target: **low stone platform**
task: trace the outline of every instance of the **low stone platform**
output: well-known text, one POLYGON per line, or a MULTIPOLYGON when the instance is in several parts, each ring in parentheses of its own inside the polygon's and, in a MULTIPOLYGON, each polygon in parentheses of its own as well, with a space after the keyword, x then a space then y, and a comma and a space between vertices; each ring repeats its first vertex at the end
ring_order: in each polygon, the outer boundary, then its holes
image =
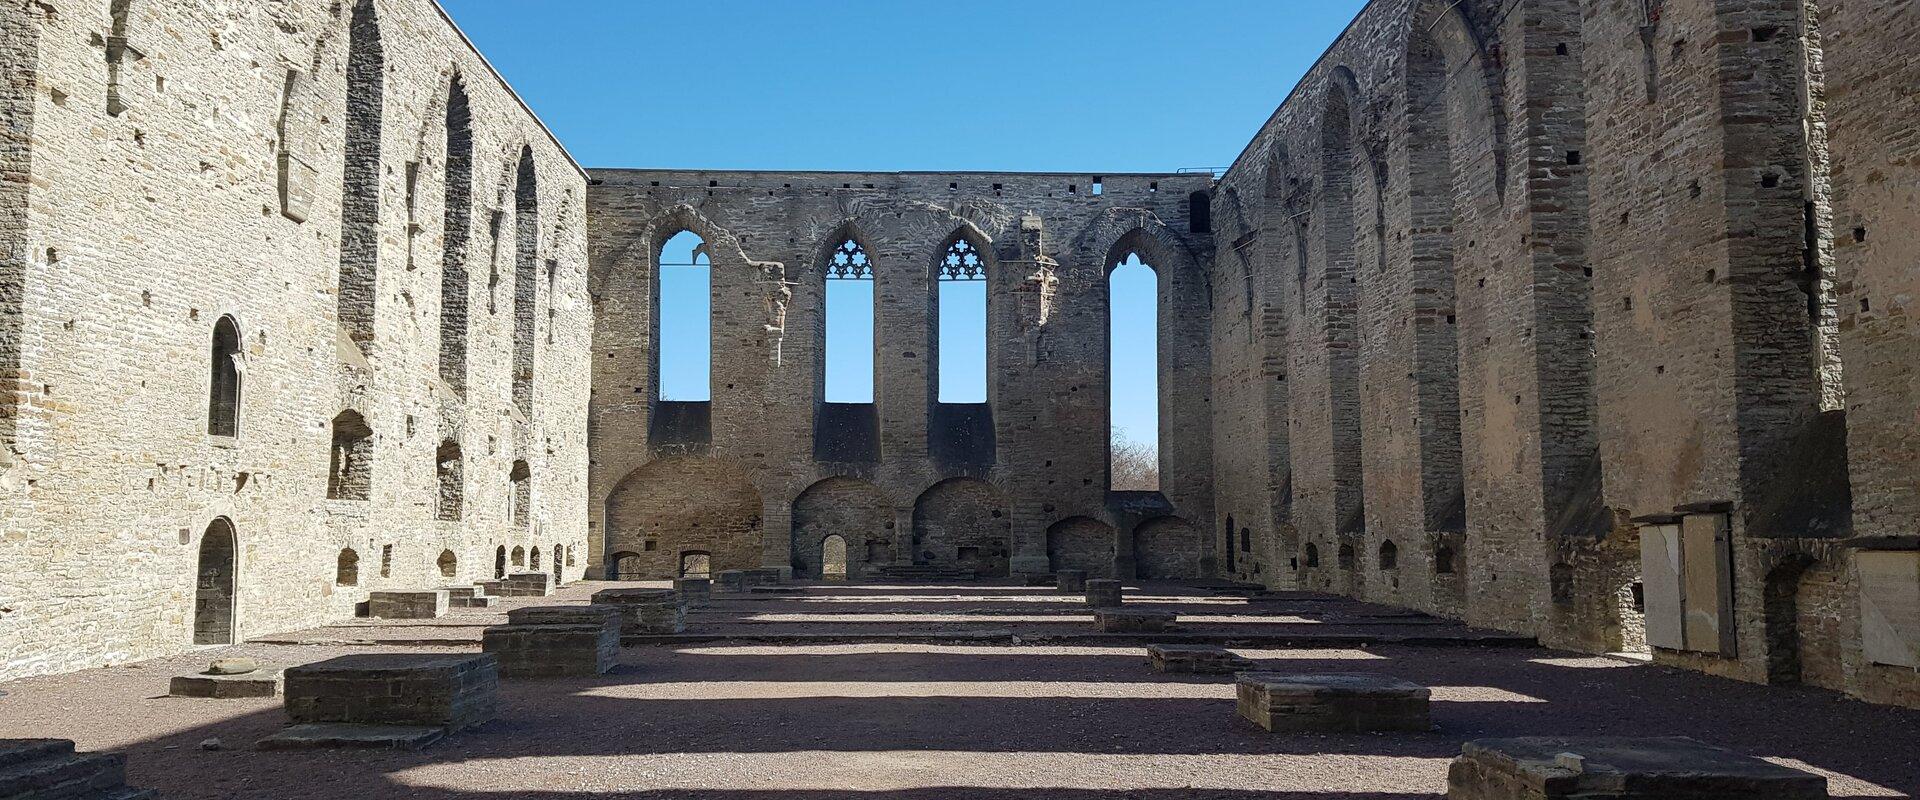
POLYGON ((717 580, 717 588, 722 591, 737 592, 744 592, 748 587, 746 573, 740 570, 723 570, 714 574, 713 580, 717 580))
POLYGON ((169 692, 170 696, 220 699, 267 697, 277 696, 281 692, 284 668, 260 663, 249 659, 217 659, 204 672, 175 676, 171 679, 169 692))
POLYGON ((708 605, 711 599, 712 589, 712 580, 708 578, 680 578, 673 582, 674 590, 679 593, 684 604, 690 607, 700 607, 708 605))
POLYGON ((285 673, 285 709, 296 725, 259 743, 263 749, 327 746, 376 746, 383 747, 426 746, 416 734, 392 728, 438 728, 447 734, 490 721, 496 713, 499 666, 494 655, 445 654, 371 654, 345 656, 290 668, 285 673), (316 726, 377 726, 384 730, 360 731, 316 726), (358 744, 356 738, 386 743, 358 744))
POLYGON ((1084 581, 1084 594, 1086 604, 1095 608, 1118 607, 1123 604, 1122 584, 1120 580, 1110 579, 1089 579, 1084 581))
POLYGON ((1095 629, 1104 633, 1159 633, 1167 631, 1178 617, 1174 612, 1150 610, 1118 609, 1103 609, 1094 611, 1095 629))
POLYGON ((443 589, 448 593, 450 607, 457 608, 489 608, 496 604, 499 598, 485 593, 479 586, 454 586, 443 589))
POLYGON ((1428 688, 1397 678, 1364 674, 1289 674, 1266 672, 1241 672, 1237 677, 1237 708, 1239 715, 1271 732, 1341 732, 1345 733, 1387 731, 1423 732, 1432 730, 1429 709, 1431 692, 1428 688))
POLYGON ((0 739, 0 797, 9 800, 152 800, 158 797, 155 791, 130 788, 125 785, 125 757, 117 753, 76 753, 74 741, 61 739, 0 739))
POLYGON ((482 583, 481 586, 485 593, 502 597, 544 597, 552 594, 554 590, 552 575, 542 572, 511 573, 504 579, 482 583))
POLYGON ((1154 672, 1174 674, 1232 674, 1252 669, 1255 663, 1221 647, 1202 645, 1178 645, 1156 644, 1148 647, 1149 664, 1154 672))
POLYGON ((677 634, 685 631, 685 607, 678 593, 670 589, 619 588, 597 591, 592 597, 592 604, 611 607, 618 610, 622 635, 648 635, 677 634))
POLYGON ((1447 800, 1603 800, 1607 798, 1677 800, 1823 800, 1829 796, 1826 778, 1681 737, 1639 738, 1609 737, 1575 738, 1531 737, 1468 741, 1449 768, 1447 800))
POLYGON ((482 650, 498 659, 500 676, 510 678, 575 677, 605 674, 617 664, 620 642, 620 612, 616 607, 595 605, 528 607, 510 610, 507 625, 487 627, 482 633, 482 650))
POLYGON ((1084 593, 1086 589, 1087 573, 1083 570, 1060 570, 1055 573, 1054 582, 1057 591, 1064 593, 1084 593))
POLYGON ((450 606, 449 593, 445 590, 430 590, 426 591, 375 591, 368 594, 368 617, 384 619, 433 619, 445 616, 450 606))
POLYGON ((421 750, 445 738, 449 733, 446 728, 435 726, 388 725, 331 723, 308 723, 294 725, 260 741, 257 747, 264 750, 350 749, 380 749, 421 750))

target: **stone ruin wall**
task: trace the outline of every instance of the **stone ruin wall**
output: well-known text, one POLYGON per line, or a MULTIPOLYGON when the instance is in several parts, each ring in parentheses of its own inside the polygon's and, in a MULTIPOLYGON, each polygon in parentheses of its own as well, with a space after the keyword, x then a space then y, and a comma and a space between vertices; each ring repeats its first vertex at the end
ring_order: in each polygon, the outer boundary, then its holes
POLYGON ((1208 233, 1193 231, 1189 197, 1212 184, 1207 174, 804 173, 595 170, 589 195, 597 351, 592 409, 595 570, 631 564, 635 575, 672 576, 684 551, 713 552, 713 569, 776 568, 818 575, 821 530, 846 531, 852 571, 910 563, 973 567, 986 574, 1048 572, 1059 558, 1132 575, 1136 527, 1161 517, 1183 519, 1187 536, 1165 536, 1192 577, 1211 573, 1213 544, 1201 541, 1213 500, 1206 330, 1208 233), (1157 271, 1160 288, 1161 493, 1108 493, 1107 270, 1135 250, 1157 271), (656 401, 657 278, 652 266, 666 240, 687 229, 706 241, 712 257, 712 400, 692 407, 656 401), (987 256, 990 437, 953 419, 970 410, 935 403, 937 309, 933 268, 957 235, 987 256), (823 409, 825 264, 838 244, 857 240, 873 264, 877 291, 875 402, 867 408, 823 409))
POLYGON ((1883 622, 1862 621, 1875 603, 1912 637, 1915 619, 1865 586, 1858 555, 1866 548, 1911 555, 1915 456, 1905 298, 1919 250, 1911 239, 1916 21, 1912 11, 1869 2, 1598 0, 1493 4, 1387 0, 1371 3, 1249 145, 1215 191, 1214 331, 1216 519, 1251 529, 1232 574, 1276 587, 1335 591, 1540 636, 1547 644, 1599 652, 1643 647, 1651 631, 1643 602, 1642 531, 1723 519, 1725 601, 1712 647, 1654 648, 1656 660, 1747 680, 1818 685, 1885 702, 1915 704, 1916 673, 1864 657, 1863 644, 1883 622))
POLYGON ((336 301, 342 256, 350 18, 363 13, 351 3, 122 3, 39 0, 0 8, 0 114, 0 375, 0 555, 11 567, 0 574, 0 680, 152 657, 192 645, 199 546, 216 519, 231 522, 237 541, 233 639, 311 626, 350 616, 369 591, 432 588, 493 578, 496 547, 576 550, 569 579, 585 571, 587 304, 584 174, 430 0, 379 0, 377 14, 384 92, 354 113, 379 118, 377 148, 353 147, 378 184, 361 251, 354 274, 373 275, 369 343, 345 334, 336 301), (469 99, 472 147, 466 255, 470 316, 464 392, 454 391, 438 370, 448 167, 446 119, 455 74, 469 99), (332 419, 345 408, 361 413, 371 428, 369 501, 328 500, 332 419), (242 371, 237 437, 209 434, 210 337, 221 319, 238 324, 242 371), (438 453, 446 441, 459 443, 460 519, 438 520, 438 453), (522 523, 508 517, 509 473, 516 459, 529 463, 531 504, 522 523), (532 354, 530 417, 512 403, 514 351, 532 354), (517 232, 537 241, 536 274, 551 261, 554 276, 516 281, 517 232), (515 348, 515 282, 532 291, 532 330, 515 348), (335 585, 343 548, 356 551, 357 586, 335 585), (537 177, 520 192, 523 149, 537 177), (454 577, 442 576, 441 552, 454 553, 454 577), (282 163, 289 165, 291 195, 282 195, 282 163))

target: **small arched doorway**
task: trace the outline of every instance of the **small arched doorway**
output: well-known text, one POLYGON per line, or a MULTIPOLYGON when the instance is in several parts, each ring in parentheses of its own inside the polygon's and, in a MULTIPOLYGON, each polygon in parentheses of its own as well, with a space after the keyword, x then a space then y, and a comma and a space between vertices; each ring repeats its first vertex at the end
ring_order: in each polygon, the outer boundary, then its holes
POLYGON ((824 538, 821 543, 822 561, 822 576, 824 580, 842 582, 848 580, 848 546, 846 540, 837 533, 824 538))
POLYGON ((683 578, 711 578, 711 554, 706 551, 683 551, 680 557, 680 563, 679 576, 683 578))
POLYGON ((236 583, 236 537, 231 521, 219 517, 205 530, 200 547, 198 559, 193 641, 197 645, 233 644, 236 583))

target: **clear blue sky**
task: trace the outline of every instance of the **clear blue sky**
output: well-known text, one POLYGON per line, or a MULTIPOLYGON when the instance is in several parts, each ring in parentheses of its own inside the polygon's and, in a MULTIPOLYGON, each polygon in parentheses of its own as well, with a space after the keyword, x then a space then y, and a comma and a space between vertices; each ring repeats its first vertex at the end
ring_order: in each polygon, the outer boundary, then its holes
MULTIPOLYGON (((1075 171, 1105 173, 1227 166, 1362 4, 1362 0, 974 0, 959 3, 892 0, 441 0, 462 27, 584 166, 732 169, 1075 171)), ((663 287, 664 392, 676 399, 706 398, 705 274, 692 270, 663 287)), ((872 297, 852 286, 829 297, 829 397, 862 400, 871 381, 870 339, 864 339, 872 297)), ((1153 442, 1155 393, 1142 380, 1115 377, 1114 422, 1136 440, 1153 442)), ((983 331, 942 331, 943 384, 983 383, 983 331)), ((1115 283, 1116 305, 1150 309, 1151 280, 1115 283)), ((1151 344, 1151 326, 1115 326, 1115 350, 1129 353, 1151 344)), ((969 295, 942 298, 942 320, 973 320, 981 301, 969 295)), ((942 392, 957 402, 976 392, 942 392)))

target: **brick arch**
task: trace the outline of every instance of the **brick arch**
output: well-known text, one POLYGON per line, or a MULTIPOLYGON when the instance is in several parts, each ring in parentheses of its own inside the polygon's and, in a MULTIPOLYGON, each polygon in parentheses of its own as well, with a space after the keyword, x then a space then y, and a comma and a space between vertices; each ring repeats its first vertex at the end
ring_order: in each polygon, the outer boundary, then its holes
POLYGON ((761 567, 762 529, 761 495, 740 466, 724 459, 695 455, 673 455, 652 460, 623 477, 608 496, 605 507, 607 552, 631 551, 642 556, 641 569, 656 578, 678 577, 680 553, 697 551, 710 553, 712 570, 749 569, 761 567))
POLYGON ((1142 521, 1135 529, 1133 538, 1136 575, 1142 579, 1197 579, 1205 576, 1206 547, 1204 530, 1183 517, 1163 516, 1142 521))
POLYGON ((867 481, 853 477, 833 476, 816 482, 800 493, 791 504, 791 560, 795 577, 822 578, 823 555, 821 546, 828 536, 840 535, 847 545, 847 579, 859 579, 869 567, 893 562, 894 558, 894 506, 882 489, 867 481))
POLYGON ((1117 535, 1114 527, 1097 519, 1085 516, 1074 516, 1057 521, 1048 527, 1046 533, 1046 546, 1051 570, 1072 569, 1083 570, 1091 577, 1114 577, 1117 535))
POLYGON ((957 477, 940 481, 922 492, 915 501, 912 520, 912 561, 916 564, 948 565, 972 570, 984 577, 1006 577, 1009 571, 1012 544, 1010 511, 1004 492, 983 478, 957 477))

